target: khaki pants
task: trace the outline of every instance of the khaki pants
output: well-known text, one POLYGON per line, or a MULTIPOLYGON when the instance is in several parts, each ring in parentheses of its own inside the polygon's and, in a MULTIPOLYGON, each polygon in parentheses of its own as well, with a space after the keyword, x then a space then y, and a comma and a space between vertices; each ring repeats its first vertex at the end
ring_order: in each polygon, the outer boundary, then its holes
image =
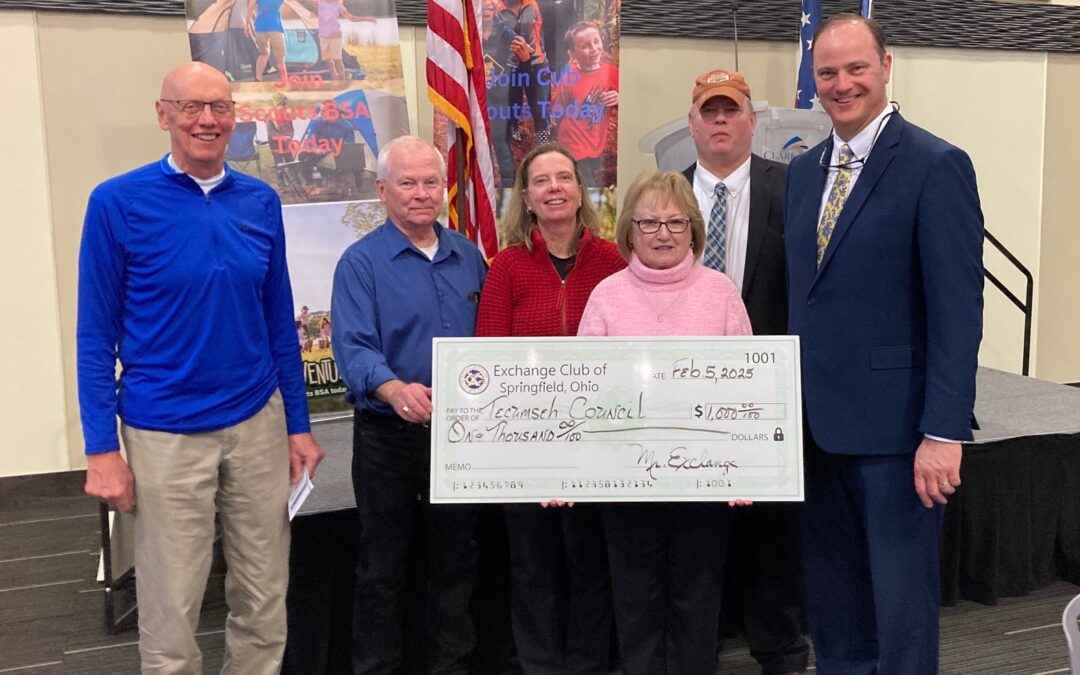
POLYGON ((280 671, 286 635, 285 597, 288 578, 289 530, 286 510, 290 487, 287 437, 281 393, 275 393, 260 413, 234 426, 209 433, 177 434, 142 430, 123 425, 122 433, 128 457, 136 479, 135 564, 142 670, 143 674, 202 674, 202 655, 194 636, 211 561, 215 509, 220 515, 228 571, 224 585, 229 611, 225 630, 226 650, 222 673, 263 675, 280 671))

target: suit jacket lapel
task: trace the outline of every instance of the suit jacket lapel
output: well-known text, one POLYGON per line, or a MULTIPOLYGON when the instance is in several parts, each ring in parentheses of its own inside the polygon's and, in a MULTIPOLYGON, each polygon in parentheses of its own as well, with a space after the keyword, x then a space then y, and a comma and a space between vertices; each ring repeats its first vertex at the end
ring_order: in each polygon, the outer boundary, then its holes
POLYGON ((771 201, 772 166, 752 154, 750 169, 750 207, 746 250, 743 273, 742 294, 744 300, 753 279, 768 221, 771 201))
POLYGON ((809 284, 816 278, 816 235, 822 196, 828 172, 819 166, 821 157, 830 157, 832 144, 831 136, 799 157, 789 168, 789 185, 799 185, 797 190, 786 190, 785 229, 785 246, 792 253, 788 258, 789 274, 809 284))
POLYGON ((685 168, 682 172, 690 184, 693 189, 694 179, 697 166, 696 162, 686 169, 685 168))
POLYGON ((825 269, 868 198, 879 180, 895 156, 898 144, 905 121, 896 113, 888 122, 872 148, 869 157, 858 178, 852 191, 844 205, 836 224, 818 270, 818 277, 825 269))

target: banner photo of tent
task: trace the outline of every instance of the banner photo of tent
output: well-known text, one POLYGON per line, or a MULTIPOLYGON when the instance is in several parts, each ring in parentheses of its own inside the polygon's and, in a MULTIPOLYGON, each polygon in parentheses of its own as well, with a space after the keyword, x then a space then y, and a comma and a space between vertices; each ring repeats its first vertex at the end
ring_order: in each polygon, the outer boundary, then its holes
POLYGON ((189 0, 186 5, 192 56, 221 70, 234 84, 237 123, 226 157, 233 168, 255 176, 274 186, 285 205, 375 199, 375 163, 380 145, 409 132, 395 4, 387 0, 189 0))
POLYGON ((301 349, 310 412, 330 413, 349 409, 333 355, 330 307, 332 273, 343 249, 384 221, 385 214, 375 192, 376 159, 381 146, 409 132, 395 0, 186 0, 191 57, 220 69, 233 84, 237 123, 225 156, 231 168, 253 175, 275 187, 282 200, 298 342, 301 349))

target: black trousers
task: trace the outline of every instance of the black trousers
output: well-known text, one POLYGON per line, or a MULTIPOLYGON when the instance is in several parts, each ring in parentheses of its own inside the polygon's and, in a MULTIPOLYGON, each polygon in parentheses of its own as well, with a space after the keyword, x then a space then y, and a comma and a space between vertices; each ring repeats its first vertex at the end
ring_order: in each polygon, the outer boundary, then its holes
POLYGON ((469 608, 476 582, 477 548, 475 537, 477 510, 472 505, 434 505, 428 504, 430 428, 407 423, 396 417, 360 412, 354 428, 353 481, 361 527, 354 623, 354 671, 357 675, 408 672, 417 666, 406 657, 405 638, 410 621, 409 592, 419 586, 426 589, 424 612, 426 664, 421 671, 435 674, 468 673, 476 636, 469 608))
POLYGON ((608 671, 612 622, 612 606, 606 547, 600 508, 597 504, 579 503, 573 507, 543 508, 537 504, 518 504, 505 506, 511 554, 512 616, 515 643, 521 669, 527 675, 551 675, 567 673, 605 675, 608 671))
POLYGON ((477 572, 477 583, 472 605, 472 613, 477 632, 476 647, 472 661, 472 673, 479 675, 513 675, 520 673, 513 642, 511 614, 510 554, 506 524, 501 503, 476 505, 479 511, 477 542, 479 549, 479 558, 477 572))
POLYGON ((355 577, 356 547, 360 532, 353 527, 356 520, 355 510, 302 515, 292 520, 288 594, 286 599, 288 635, 281 671, 282 675, 340 675, 353 671, 350 658, 355 577), (327 542, 333 542, 335 546, 328 550, 327 542))
POLYGON ((801 504, 760 502, 748 507, 733 509, 726 575, 727 604, 732 611, 725 612, 727 617, 742 615, 751 655, 758 661, 766 675, 806 670, 809 657, 808 631, 803 606, 801 521, 801 504))
POLYGON ((712 675, 717 668, 718 626, 721 602, 722 574, 730 521, 730 507, 725 503, 627 503, 604 505, 602 509, 609 554, 621 667, 624 675, 712 675))

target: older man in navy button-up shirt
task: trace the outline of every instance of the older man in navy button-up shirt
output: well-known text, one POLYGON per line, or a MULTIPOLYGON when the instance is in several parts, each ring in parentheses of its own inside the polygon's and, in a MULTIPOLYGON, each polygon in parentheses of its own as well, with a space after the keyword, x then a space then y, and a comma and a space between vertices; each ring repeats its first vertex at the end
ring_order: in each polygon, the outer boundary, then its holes
POLYGON ((438 152, 424 140, 404 136, 385 146, 378 160, 377 191, 389 214, 386 223, 345 250, 335 273, 332 305, 334 355, 357 406, 354 434, 353 480, 362 531, 354 636, 356 673, 397 672, 415 665, 430 673, 466 672, 476 636, 468 608, 475 583, 477 551, 475 541, 476 511, 470 506, 428 504, 428 491, 431 403, 431 346, 433 337, 473 335, 477 302, 487 269, 481 254, 470 241, 436 222, 445 186, 445 166, 438 152), (424 537, 427 572, 427 649, 405 649, 405 587, 419 582, 407 575, 418 561, 410 559, 411 543, 417 535, 424 537), (428 663, 406 663, 427 651, 428 663))

